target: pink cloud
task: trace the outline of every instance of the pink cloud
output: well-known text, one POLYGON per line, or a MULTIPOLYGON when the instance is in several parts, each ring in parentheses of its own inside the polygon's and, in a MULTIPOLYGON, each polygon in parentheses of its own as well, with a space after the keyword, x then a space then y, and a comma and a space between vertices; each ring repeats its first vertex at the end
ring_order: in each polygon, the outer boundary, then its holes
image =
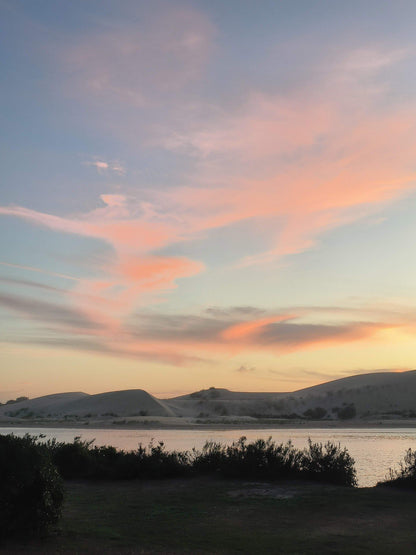
POLYGON ((336 106, 324 107, 298 104, 297 108, 286 112, 287 121, 281 122, 270 107, 274 101, 270 98, 267 103, 260 101, 257 114, 251 103, 249 114, 240 121, 217 121, 218 130, 213 132, 209 148, 216 155, 207 160, 207 143, 193 142, 201 156, 201 174, 205 175, 201 187, 183 187, 167 194, 167 202, 174 206, 179 214, 186 214, 189 228, 195 232, 228 225, 244 220, 270 220, 279 217, 279 225, 275 226, 274 237, 275 246, 272 250, 255 256, 252 261, 264 261, 310 248, 322 232, 350 223, 379 209, 415 189, 416 179, 413 162, 413 154, 416 148, 416 121, 412 107, 385 114, 343 114, 336 106), (265 105, 270 108, 270 120, 264 115, 265 105), (293 156, 291 163, 286 162, 289 151, 293 156), (302 131, 302 122, 307 126, 307 131, 302 131), (293 114, 293 126, 289 125, 293 114))
MULTIPOLYGON (((180 279, 193 276, 203 270, 203 263, 184 257, 158 254, 162 248, 208 236, 211 230, 246 221, 264 225, 265 243, 272 246, 242 260, 242 264, 262 263, 312 248, 323 233, 377 211, 415 189, 416 113, 413 105, 378 109, 374 89, 364 90, 356 80, 357 71, 363 80, 396 61, 399 56, 370 52, 361 65, 354 56, 342 63, 342 72, 321 83, 319 89, 286 97, 255 92, 228 113, 209 112, 210 118, 194 118, 176 125, 170 119, 167 126, 154 133, 152 140, 160 146, 194 159, 198 168, 186 185, 165 191, 146 192, 145 199, 112 194, 101 194, 103 206, 82 214, 61 217, 18 206, 0 207, 0 214, 17 217, 56 231, 100 239, 112 247, 114 256, 102 266, 100 278, 80 281, 70 293, 71 301, 93 321, 105 324, 101 334, 111 337, 119 332, 126 317, 147 295, 171 290, 180 279)), ((131 28, 122 36, 115 30, 84 39, 67 54, 67 62, 74 70, 79 90, 95 99, 97 95, 113 102, 120 109, 137 105, 152 103, 159 94, 186 88, 201 72, 209 54, 213 29, 203 16, 192 10, 165 13, 167 26, 155 21, 146 29, 131 28), (148 67, 147 57, 150 48, 153 67, 148 67)), ((286 317, 269 316, 252 321, 231 322, 211 345, 230 353, 236 349, 257 348, 271 330, 287 333, 301 330, 286 317)), ((391 325, 369 323, 330 329, 323 325, 316 336, 305 335, 298 343, 279 341, 279 350, 336 344, 372 337, 391 325)), ((209 342, 194 342, 189 339, 171 350, 206 348, 209 342)), ((125 348, 135 352, 141 349, 128 337, 125 348)), ((98 169, 108 169, 110 163, 99 160, 94 163, 98 169)), ((139 120, 133 115, 131 125, 136 129, 139 120)), ((157 348, 163 350, 163 342, 157 342, 157 348)), ((261 348, 275 348, 263 343, 261 348)))
POLYGON ((0 214, 19 217, 38 225, 57 231, 101 239, 114 248, 114 254, 99 270, 107 277, 96 279, 79 279, 76 285, 68 294, 72 304, 92 321, 104 326, 100 334, 115 333, 120 329, 123 318, 140 302, 152 292, 156 293, 170 290, 175 287, 178 279, 195 275, 203 270, 203 264, 183 257, 163 256, 151 254, 155 250, 179 240, 179 230, 150 211, 148 205, 142 212, 140 204, 133 209, 140 215, 133 218, 126 198, 122 195, 101 195, 105 206, 82 215, 64 218, 19 207, 0 207, 0 214), (155 218, 149 220, 149 214, 155 218))

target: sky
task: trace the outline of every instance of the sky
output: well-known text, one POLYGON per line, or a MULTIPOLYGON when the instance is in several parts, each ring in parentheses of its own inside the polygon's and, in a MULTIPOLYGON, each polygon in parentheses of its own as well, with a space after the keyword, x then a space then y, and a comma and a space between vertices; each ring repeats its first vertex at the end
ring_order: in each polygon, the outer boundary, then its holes
POLYGON ((31 397, 65 391, 98 392, 140 388, 163 398, 214 386, 239 391, 290 391, 354 374, 378 371, 402 371, 415 368, 416 310, 416 46, 414 1, 204 0, 185 1, 103 0, 0 0, 1 114, 0 167, 0 402, 23 395, 31 397))

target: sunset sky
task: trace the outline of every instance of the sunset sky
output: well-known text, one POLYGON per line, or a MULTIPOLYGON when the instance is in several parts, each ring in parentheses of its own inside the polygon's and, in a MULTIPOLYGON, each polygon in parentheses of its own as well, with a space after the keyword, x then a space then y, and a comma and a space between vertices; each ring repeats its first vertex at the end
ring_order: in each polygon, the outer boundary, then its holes
POLYGON ((171 396, 213 386, 242 391, 288 391, 349 375, 380 370, 407 370, 416 366, 416 1, 209 0, 171 1, 120 0, 0 0, 1 104, 0 273, 0 402, 21 395, 35 396, 64 391, 98 392, 139 387, 157 396, 171 396))

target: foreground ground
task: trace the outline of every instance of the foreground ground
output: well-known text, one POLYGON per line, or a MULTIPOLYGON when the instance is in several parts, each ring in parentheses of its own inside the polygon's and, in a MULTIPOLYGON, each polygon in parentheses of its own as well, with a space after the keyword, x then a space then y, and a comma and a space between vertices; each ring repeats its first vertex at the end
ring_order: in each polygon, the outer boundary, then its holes
POLYGON ((210 554, 242 553, 253 554, 400 554, 416 552, 416 506, 414 493, 386 488, 352 489, 301 483, 287 484, 272 484, 229 481, 205 478, 146 482, 66 483, 67 495, 60 529, 48 540, 32 542, 17 541, 0 546, 1 553, 59 553, 82 554, 86 553, 131 554, 135 553, 210 554))

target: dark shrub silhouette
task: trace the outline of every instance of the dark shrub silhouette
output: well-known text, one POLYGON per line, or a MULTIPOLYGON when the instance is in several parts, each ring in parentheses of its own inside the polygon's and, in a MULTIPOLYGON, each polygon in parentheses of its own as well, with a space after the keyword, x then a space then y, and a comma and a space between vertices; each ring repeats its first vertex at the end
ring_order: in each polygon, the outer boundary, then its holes
POLYGON ((58 443, 55 439, 47 442, 45 446, 51 454, 52 459, 60 474, 65 479, 72 479, 76 478, 81 479, 91 477, 95 471, 95 466, 90 447, 94 441, 83 441, 80 437, 76 437, 72 443, 58 443))
POLYGON ((199 474, 218 474, 228 478, 276 480, 298 478, 351 486, 356 485, 354 463, 347 450, 329 442, 324 446, 309 441, 308 449, 296 449, 290 441, 285 444, 276 444, 270 436, 267 440, 261 439, 248 443, 245 436, 228 446, 213 442, 207 442, 201 451, 194 449, 190 452, 186 451, 166 451, 162 442, 155 445, 151 442, 146 448, 141 445, 135 450, 127 452, 110 446, 92 447, 92 441, 82 441, 78 436, 72 444, 60 443, 55 440, 49 441, 42 446, 50 455, 62 476, 67 479, 156 479, 199 474))
POLYGON ((309 438, 308 443, 308 447, 304 452, 302 464, 305 475, 308 479, 341 485, 350 486, 355 486, 357 482, 356 479, 356 471, 354 465, 354 460, 349 454, 346 448, 341 449, 341 446, 329 441, 324 445, 321 443, 313 443, 309 438))
POLYGON ((61 513, 61 507, 63 499, 63 484, 55 466, 51 462, 49 452, 41 445, 37 444, 37 438, 28 436, 21 438, 10 435, 0 435, 0 537, 6 537, 16 535, 45 534, 51 526, 57 523, 61 513))
POLYGON ((225 446, 218 443, 207 442, 201 452, 194 451, 194 468, 197 472, 210 473, 215 472, 231 478, 258 479, 278 480, 300 478, 336 484, 348 486, 356 486, 356 474, 353 460, 346 449, 329 442, 325 446, 309 441, 308 448, 304 450, 296 449, 290 441, 285 444, 277 444, 272 441, 271 437, 266 440, 260 439, 248 444, 245 437, 241 438, 230 446, 225 446))
POLYGON ((346 406, 339 409, 338 408, 337 414, 339 419, 344 420, 355 418, 357 412, 354 404, 351 404, 346 406))
POLYGON ((385 481, 378 482, 377 486, 390 486, 411 489, 416 489, 416 452, 409 448, 406 452, 402 461, 399 462, 399 469, 389 469, 389 471, 385 481))
POLYGON ((321 419, 326 416, 327 412, 326 408, 320 407, 314 407, 316 408, 312 408, 308 409, 303 413, 306 418, 314 420, 317 419, 321 419))
POLYGON ((93 441, 83 441, 80 437, 76 437, 73 443, 62 443, 55 440, 48 441, 45 447, 50 451, 52 459, 62 476, 66 479, 123 479, 146 478, 164 478, 182 475, 190 472, 191 468, 188 452, 166 451, 162 442, 155 445, 151 442, 146 448, 139 444, 138 450, 127 452, 110 446, 92 447, 93 441))

